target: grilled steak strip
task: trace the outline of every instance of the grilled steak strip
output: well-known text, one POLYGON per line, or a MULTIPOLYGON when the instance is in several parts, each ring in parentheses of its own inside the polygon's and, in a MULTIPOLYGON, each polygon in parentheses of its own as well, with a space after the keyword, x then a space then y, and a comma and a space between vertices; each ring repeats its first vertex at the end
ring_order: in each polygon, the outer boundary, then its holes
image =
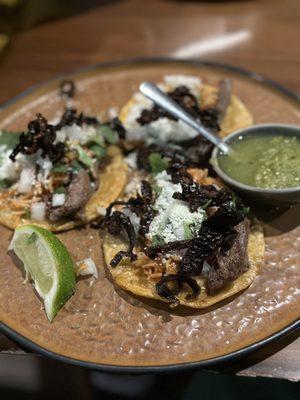
POLYGON ((247 270, 248 270, 249 266, 247 251, 248 237, 249 237, 250 221, 246 219, 234 227, 237 234, 229 250, 225 252, 220 251, 212 260, 207 262, 212 266, 206 277, 206 286, 209 295, 213 295, 216 291, 225 285, 226 283, 234 280, 247 270))
POLYGON ((218 121, 219 125, 220 125, 225 115, 227 109, 230 103, 232 91, 232 82, 230 79, 226 78, 222 80, 221 79, 219 86, 219 92, 218 101, 215 107, 218 113, 218 121))
POLYGON ((90 184, 91 183, 89 175, 86 171, 81 171, 73 177, 70 184, 67 189, 66 199, 65 203, 61 206, 57 207, 51 207, 49 213, 49 221, 55 222, 67 216, 73 215, 77 213, 87 202, 93 191, 90 184))

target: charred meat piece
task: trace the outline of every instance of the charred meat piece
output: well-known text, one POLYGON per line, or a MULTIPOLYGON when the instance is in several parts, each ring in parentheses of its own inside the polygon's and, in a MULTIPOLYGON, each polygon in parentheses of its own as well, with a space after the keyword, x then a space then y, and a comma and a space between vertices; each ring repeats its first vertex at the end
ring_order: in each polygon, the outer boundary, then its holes
POLYGON ((232 87, 231 79, 224 78, 226 79, 221 80, 219 84, 219 90, 217 103, 213 106, 202 108, 199 111, 198 117, 204 126, 210 129, 212 132, 217 133, 220 131, 220 127, 224 117, 227 109, 230 103, 232 87))
POLYGON ((137 118, 137 122, 141 125, 146 125, 159 119, 164 117, 169 119, 172 120, 176 120, 176 118, 174 117, 166 111, 156 105, 155 105, 150 109, 143 109, 139 118, 137 118))
MULTIPOLYGON (((198 107, 197 100, 194 95, 191 94, 188 88, 184 86, 181 86, 168 93, 169 96, 182 107, 187 111, 193 115, 196 115, 198 107)), ((177 119, 163 109, 156 105, 152 105, 154 106, 150 109, 146 109, 142 110, 141 116, 136 121, 142 125, 146 125, 159 119, 165 117, 176 121, 177 119)))
POLYGON ((249 210, 242 205, 244 204, 237 204, 227 197, 231 194, 224 191, 219 191, 221 197, 219 198, 212 199, 212 205, 218 206, 218 209, 208 219, 204 221, 196 239, 187 250, 178 270, 185 274, 196 275, 201 274, 204 260, 214 259, 215 255, 219 253, 223 254, 231 249, 236 240, 235 233, 235 227, 243 221, 245 220, 249 210), (219 203, 220 199, 224 201, 223 205, 219 203))
MULTIPOLYGON (((139 229, 139 233, 143 238, 147 232, 148 234, 150 224, 157 212, 153 209, 152 204, 154 200, 152 191, 152 187, 148 181, 143 180, 141 183, 141 194, 138 193, 136 197, 132 197, 127 201, 116 201, 110 204, 106 211, 104 219, 97 224, 93 224, 93 228, 101 228, 99 229, 109 228, 109 222, 112 215, 112 210, 114 206, 118 205, 122 205, 128 208, 140 218, 139 229)), ((131 224, 128 218, 129 223, 131 224)))
POLYGON ((140 216, 140 221, 139 234, 143 237, 149 232, 149 228, 152 221, 157 212, 152 208, 153 197, 152 188, 148 181, 142 181, 141 190, 142 204, 139 213, 136 214, 140 216))
POLYGON ((153 219, 157 212, 153 209, 152 204, 154 201, 151 184, 147 181, 143 180, 141 183, 141 194, 137 194, 136 198, 130 198, 126 204, 128 208, 140 218, 139 230, 139 234, 143 237, 148 233, 150 225, 153 219))
POLYGON ((70 80, 64 80, 66 81, 62 81, 60 85, 60 92, 61 96, 69 98, 73 98, 75 94, 76 89, 74 81, 70 80))
POLYGON ((245 207, 242 203, 237 204, 233 202, 228 199, 222 204, 215 204, 219 206, 215 213, 214 213, 203 223, 207 226, 209 226, 216 230, 224 232, 228 232, 230 228, 235 226, 244 220, 248 216, 249 212, 249 208, 245 207))
POLYGON ((230 192, 226 189, 217 190, 214 185, 200 185, 194 182, 188 182, 185 180, 181 180, 180 183, 182 188, 182 192, 176 192, 173 194, 173 198, 187 202, 189 204, 189 208, 191 212, 196 212, 199 207, 206 207, 220 206, 226 203, 228 210, 226 209, 227 214, 230 213, 233 215, 236 212, 232 210, 231 203, 232 196, 230 192))
POLYGON ((125 139, 126 137, 126 130, 122 123, 118 117, 116 117, 112 119, 109 124, 110 128, 117 133, 120 139, 125 139))
POLYGON ((206 286, 209 295, 213 295, 217 290, 223 287, 226 283, 234 280, 248 269, 249 265, 247 252, 247 248, 250 224, 249 220, 244 220, 235 227, 236 235, 229 250, 218 253, 211 262, 211 269, 206 278, 206 286))
POLYGON ((199 109, 198 118, 203 125, 211 131, 216 134, 220 131, 219 117, 219 113, 217 109, 214 107, 211 107, 207 108, 199 109))
POLYGON ((184 109, 196 118, 198 114, 199 110, 198 102, 196 98, 190 91, 186 86, 179 86, 172 91, 168 93, 170 97, 184 109))
POLYGON ((138 149, 137 156, 137 165, 139 169, 143 169, 151 173, 151 166, 149 160, 149 156, 153 153, 158 153, 170 162, 175 161, 175 160, 184 163, 186 158, 182 151, 178 149, 172 148, 174 147, 155 145, 157 144, 152 144, 147 146, 143 146, 138 149))
POLYGON ((98 126, 100 124, 99 120, 95 117, 91 117, 87 116, 81 112, 81 113, 78 114, 76 109, 72 108, 66 108, 66 109, 59 122, 55 127, 56 130, 59 130, 65 126, 69 126, 75 124, 79 126, 82 126, 83 124, 90 125, 98 126))
POLYGON ((49 217, 50 221, 55 222, 67 216, 74 215, 82 209, 87 202, 93 191, 91 187, 91 183, 89 175, 86 171, 81 171, 76 175, 74 175, 67 189, 66 199, 65 202, 62 206, 50 208, 49 213, 49 217))
MULTIPOLYGON (((193 94, 191 94, 188 88, 184 86, 181 86, 172 91, 167 94, 176 102, 188 112, 197 118, 199 108, 197 102, 197 100, 193 94)), ((164 117, 176 121, 177 119, 163 109, 156 105, 152 105, 154 106, 150 109, 146 109, 142 110, 141 117, 137 118, 137 122, 141 125, 146 125, 159 119, 164 117)))
POLYGON ((136 260, 137 256, 133 251, 134 247, 136 243, 136 237, 133 225, 131 223, 129 218, 123 213, 119 211, 115 211, 111 214, 112 207, 110 208, 105 217, 101 222, 100 228, 102 229, 106 228, 110 234, 115 235, 119 235, 123 230, 126 232, 129 242, 127 251, 119 251, 113 258, 110 263, 111 267, 116 267, 120 262, 124 258, 128 257, 132 261, 136 260))
MULTIPOLYGON (((201 121, 204 126, 216 133, 220 130, 220 125, 230 102, 231 92, 232 87, 230 79, 225 79, 220 82, 218 100, 216 105, 211 107, 200 108, 196 98, 187 87, 183 86, 178 87, 174 90, 167 94, 184 109, 195 118, 201 121)), ((172 120, 177 120, 174 117, 161 108, 155 105, 150 109, 144 109, 141 114, 141 116, 136 120, 142 125, 146 125, 157 120, 158 118, 166 117, 172 120)))
POLYGON ((166 275, 161 278, 156 284, 156 288, 157 294, 165 299, 169 302, 174 304, 174 305, 178 304, 178 300, 176 297, 182 289, 184 284, 188 286, 193 292, 189 294, 185 297, 189 300, 196 298, 200 293, 200 288, 196 281, 189 277, 182 275, 176 274, 171 275, 166 275), (171 288, 170 284, 173 286, 171 288))
POLYGON ((202 271, 203 266, 203 262, 217 250, 221 245, 223 240, 223 236, 221 232, 218 232, 204 225, 201 229, 197 238, 193 240, 192 244, 188 247, 186 252, 180 264, 179 268, 179 272, 183 274, 192 275, 200 275, 202 271))
POLYGON ((54 126, 48 123, 47 119, 42 116, 39 112, 36 119, 29 122, 28 127, 28 133, 22 133, 20 136, 18 145, 15 147, 10 156, 11 161, 15 161, 17 154, 20 153, 27 155, 33 154, 40 150, 42 151, 42 156, 44 159, 47 155, 50 160, 56 162, 60 160, 64 155, 65 147, 64 143, 60 142, 54 144, 56 137, 56 130, 54 126))
POLYGON ((190 239, 186 240, 181 240, 170 242, 165 243, 160 245, 150 246, 145 248, 145 253, 150 259, 154 259, 158 254, 163 254, 174 251, 175 250, 181 250, 186 249, 194 243, 195 239, 190 239))

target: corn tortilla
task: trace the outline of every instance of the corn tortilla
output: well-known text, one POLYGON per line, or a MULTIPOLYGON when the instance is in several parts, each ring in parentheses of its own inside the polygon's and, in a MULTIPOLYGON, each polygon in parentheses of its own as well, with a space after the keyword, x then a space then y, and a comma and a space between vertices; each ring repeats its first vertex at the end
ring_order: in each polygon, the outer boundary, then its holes
MULTIPOLYGON (((248 249, 249 269, 232 282, 228 284, 218 292, 212 296, 208 295, 205 285, 205 278, 201 277, 194 277, 201 289, 201 293, 196 299, 188 300, 185 298, 188 292, 183 291, 177 296, 181 305, 197 309, 207 308, 225 299, 230 297, 247 288, 253 282, 259 271, 264 259, 264 237, 262 228, 259 224, 255 224, 251 229, 248 242, 248 249)), ((141 297, 160 300, 167 303, 167 301, 158 295, 155 288, 155 281, 148 278, 142 271, 137 268, 129 261, 123 261, 115 268, 110 267, 109 263, 116 253, 127 248, 126 241, 119 237, 113 236, 106 232, 103 239, 103 248, 104 258, 110 272, 115 283, 123 289, 141 297)))

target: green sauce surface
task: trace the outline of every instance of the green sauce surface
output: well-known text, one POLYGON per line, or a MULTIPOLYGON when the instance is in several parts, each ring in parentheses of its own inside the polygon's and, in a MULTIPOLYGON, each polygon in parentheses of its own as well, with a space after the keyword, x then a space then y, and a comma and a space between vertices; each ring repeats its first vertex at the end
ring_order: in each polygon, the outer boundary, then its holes
POLYGON ((280 189, 300 186, 300 138, 295 136, 264 134, 254 134, 242 138, 238 138, 230 144, 233 151, 226 155, 219 155, 218 161, 220 167, 227 175, 240 182, 252 186, 268 189, 280 189))

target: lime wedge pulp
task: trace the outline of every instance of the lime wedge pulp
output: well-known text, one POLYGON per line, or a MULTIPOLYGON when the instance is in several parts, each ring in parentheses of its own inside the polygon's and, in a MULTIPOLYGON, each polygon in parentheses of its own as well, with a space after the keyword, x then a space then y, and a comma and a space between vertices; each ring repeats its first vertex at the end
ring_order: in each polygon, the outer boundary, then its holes
POLYGON ((13 250, 18 257, 23 263, 26 274, 26 279, 32 279, 36 290, 44 302, 47 317, 51 321, 75 290, 75 280, 74 265, 70 255, 61 241, 51 232, 46 229, 33 225, 25 225, 16 228, 15 232, 10 245, 9 250, 13 250))

